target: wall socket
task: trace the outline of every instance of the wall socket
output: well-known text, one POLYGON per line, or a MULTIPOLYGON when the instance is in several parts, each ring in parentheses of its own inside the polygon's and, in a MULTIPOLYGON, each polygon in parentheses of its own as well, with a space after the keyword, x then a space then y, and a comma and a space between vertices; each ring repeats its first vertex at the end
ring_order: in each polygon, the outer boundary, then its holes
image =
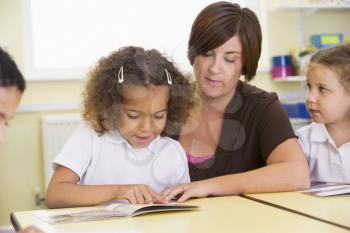
POLYGON ((34 189, 35 195, 35 205, 37 208, 38 209, 44 208, 43 207, 44 202, 45 204, 45 196, 41 194, 40 187, 36 186, 34 189))

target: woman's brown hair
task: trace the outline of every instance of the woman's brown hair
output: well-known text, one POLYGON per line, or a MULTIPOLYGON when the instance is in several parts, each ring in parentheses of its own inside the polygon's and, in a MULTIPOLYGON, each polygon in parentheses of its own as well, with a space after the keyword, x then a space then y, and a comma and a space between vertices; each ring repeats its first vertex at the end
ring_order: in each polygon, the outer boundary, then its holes
POLYGON ((209 5, 199 13, 192 26, 191 32, 188 44, 188 58, 192 66, 196 56, 207 52, 218 47, 237 34, 242 44, 242 62, 243 60, 242 74, 247 82, 253 79, 256 73, 261 52, 262 33, 258 19, 254 12, 247 8, 241 8, 238 4, 221 1, 209 5))
POLYGON ((162 135, 172 135, 185 123, 195 102, 194 99, 194 85, 176 68, 174 64, 156 50, 144 50, 143 48, 130 46, 121 49, 112 53, 108 56, 100 59, 94 68, 90 71, 88 80, 83 95, 83 118, 90 122, 95 131, 101 134, 107 131, 116 129, 118 118, 118 106, 124 99, 123 90, 125 85, 129 85, 148 86, 153 85, 157 86, 164 85, 168 86, 169 95, 167 120, 162 135), (124 82, 118 82, 118 73, 123 66, 124 82), (167 77, 165 69, 171 74, 172 84, 168 83, 167 77))

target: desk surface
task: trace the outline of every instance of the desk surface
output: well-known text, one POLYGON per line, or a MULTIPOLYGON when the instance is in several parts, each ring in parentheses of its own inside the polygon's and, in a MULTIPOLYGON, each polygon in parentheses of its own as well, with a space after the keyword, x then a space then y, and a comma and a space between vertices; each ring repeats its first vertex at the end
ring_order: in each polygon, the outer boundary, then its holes
POLYGON ((334 223, 347 227, 350 231, 350 196, 319 197, 313 196, 308 194, 297 192, 287 192, 283 193, 278 193, 256 194, 249 194, 243 195, 249 197, 265 202, 283 207, 314 217, 334 223))
POLYGON ((232 196, 228 197, 223 197, 196 199, 191 200, 186 203, 201 206, 202 210, 196 211, 157 213, 127 218, 119 218, 96 221, 55 225, 50 225, 37 218, 33 215, 36 211, 30 211, 16 212, 12 213, 12 217, 21 229, 30 225, 34 225, 46 232, 76 232, 114 232, 137 233, 170 233, 174 232, 178 233, 201 232, 199 233, 212 232, 218 232, 222 233, 229 232, 257 232, 262 233, 266 232, 270 233, 309 232, 326 233, 350 232, 342 228, 286 211, 266 205, 237 196, 232 196))

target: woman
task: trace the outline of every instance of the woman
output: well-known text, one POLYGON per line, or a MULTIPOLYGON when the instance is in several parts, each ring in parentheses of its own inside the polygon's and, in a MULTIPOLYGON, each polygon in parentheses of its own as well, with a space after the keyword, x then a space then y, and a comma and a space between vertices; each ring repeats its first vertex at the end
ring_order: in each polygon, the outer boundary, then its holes
POLYGON ((242 8, 237 4, 226 2, 218 2, 208 6, 201 11, 193 23, 188 45, 188 59, 193 66, 200 99, 199 107, 193 114, 190 121, 182 128, 178 136, 179 141, 186 150, 189 163, 192 183, 179 185, 168 189, 161 193, 167 201, 180 194, 179 203, 191 197, 199 197, 233 195, 244 193, 254 193, 288 191, 304 189, 309 187, 309 173, 307 163, 293 131, 288 118, 281 106, 275 93, 269 93, 248 84, 255 76, 261 51, 261 30, 256 14, 247 8, 242 8), (242 74, 245 78, 246 83, 239 80, 242 74))

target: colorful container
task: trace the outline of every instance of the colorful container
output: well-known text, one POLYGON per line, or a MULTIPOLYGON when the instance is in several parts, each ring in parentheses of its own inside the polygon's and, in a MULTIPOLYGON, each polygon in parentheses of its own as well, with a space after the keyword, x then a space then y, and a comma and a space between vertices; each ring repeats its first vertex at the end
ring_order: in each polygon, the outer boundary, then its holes
POLYGON ((341 33, 337 34, 318 34, 311 36, 311 42, 314 47, 320 49, 325 48, 338 44, 343 43, 343 34, 339 34, 341 33))
POLYGON ((286 104, 282 104, 283 107, 286 111, 290 119, 291 118, 309 119, 310 119, 310 116, 308 112, 304 103, 302 103, 298 102, 300 103, 286 104))
POLYGON ((273 56, 272 59, 272 65, 273 65, 271 73, 273 78, 279 78, 283 77, 292 76, 294 75, 294 70, 293 68, 291 55, 282 55, 278 56, 273 56))

